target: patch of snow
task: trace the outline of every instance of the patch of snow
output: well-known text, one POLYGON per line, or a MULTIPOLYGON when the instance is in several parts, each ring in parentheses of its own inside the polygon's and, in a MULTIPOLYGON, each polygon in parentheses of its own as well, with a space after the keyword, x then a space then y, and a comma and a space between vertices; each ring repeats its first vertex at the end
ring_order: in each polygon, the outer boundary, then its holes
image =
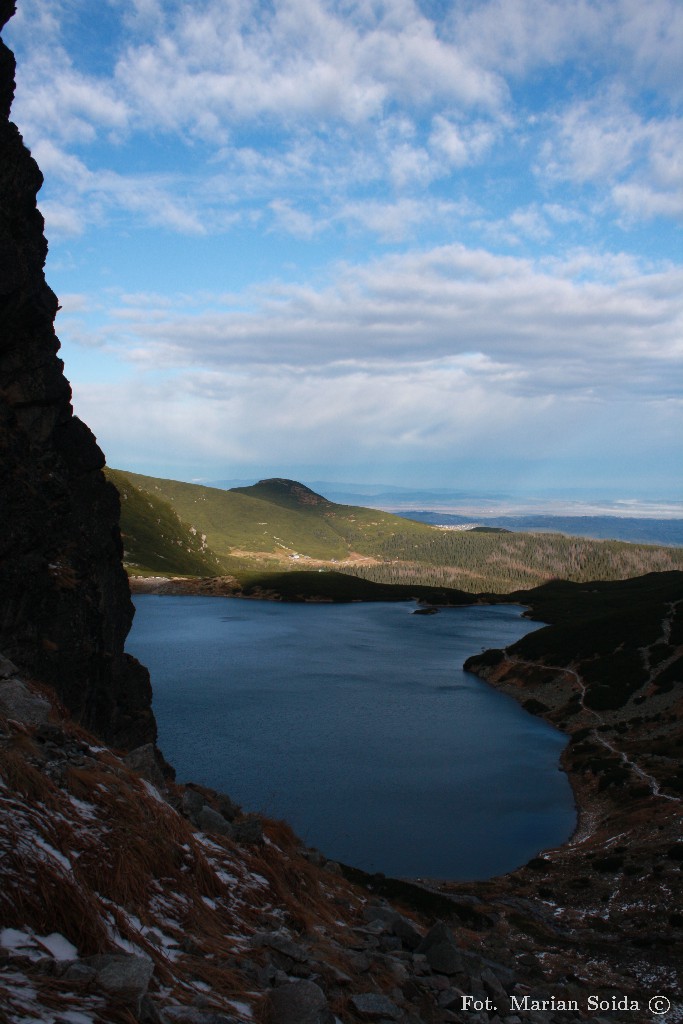
POLYGON ((25 949, 34 945, 32 936, 23 931, 12 928, 5 928, 0 931, 0 946, 9 950, 16 950, 25 949))
POLYGON ((92 819, 97 817, 96 811, 92 805, 81 800, 68 793, 68 797, 73 806, 85 817, 89 819, 92 819))
POLYGON ((220 881, 228 885, 233 884, 237 884, 238 880, 235 876, 228 873, 220 869, 215 868, 215 872, 220 881))
POLYGON ((251 1007, 247 1004, 239 1001, 233 1000, 228 1000, 228 1004, 232 1006, 236 1011, 249 1018, 253 1017, 253 1013, 251 1007))
POLYGON ((34 839, 35 844, 52 858, 58 862, 68 873, 72 873, 72 866, 69 860, 61 852, 57 850, 39 836, 35 836, 34 839))
POLYGON ((259 885, 267 887, 269 886, 268 880, 261 875, 257 873, 249 873, 248 878, 254 881, 259 885))
POLYGON ((94 1020, 92 1016, 84 1014, 79 1011, 71 1010, 60 1010, 59 1015, 59 1019, 67 1024, 93 1024, 94 1020))
POLYGON ((78 949, 62 935, 59 933, 55 932, 45 936, 35 935, 35 941, 49 951, 55 960, 61 961, 78 959, 78 949))
POLYGON ((138 956, 142 955, 142 950, 131 942, 123 937, 115 926, 105 919, 105 926, 111 940, 121 949, 125 952, 131 953, 138 956))
POLYGON ((147 780, 141 779, 142 784, 148 793, 152 798, 166 807, 168 806, 166 802, 160 794, 157 788, 147 780))
POLYGON ((194 832, 193 836, 196 842, 215 853, 225 855, 225 849, 221 846, 209 839, 205 833, 199 832, 194 832))

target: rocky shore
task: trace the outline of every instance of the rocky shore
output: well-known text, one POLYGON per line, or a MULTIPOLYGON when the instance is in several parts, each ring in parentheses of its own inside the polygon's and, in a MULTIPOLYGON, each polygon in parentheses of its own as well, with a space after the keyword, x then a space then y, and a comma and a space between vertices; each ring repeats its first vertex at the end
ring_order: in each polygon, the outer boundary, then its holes
POLYGON ((35 1020, 113 1022, 134 1020, 156 1024, 234 1024, 257 1019, 276 1024, 355 1024, 366 1020, 407 1024, 558 1024, 575 1021, 678 1021, 683 1013, 677 970, 680 963, 681 801, 664 777, 637 763, 637 744, 680 737, 680 695, 675 689, 653 692, 666 667, 650 672, 646 688, 655 702, 628 733, 628 750, 615 747, 624 712, 597 715, 587 704, 579 671, 522 659, 515 650, 487 653, 467 666, 556 721, 573 734, 563 762, 573 782, 580 812, 578 831, 567 846, 544 852, 514 873, 483 883, 393 880, 334 863, 300 843, 286 825, 243 812, 228 796, 198 786, 174 784, 153 744, 117 753, 75 725, 48 689, 23 676, 7 658, 0 661, 0 848, 5 883, 0 899, 0 1002, 8 1022, 35 1020), (672 1002, 666 1016, 652 1012, 649 1001, 659 996, 672 1002), (616 756, 625 774, 619 783, 614 775, 616 756))

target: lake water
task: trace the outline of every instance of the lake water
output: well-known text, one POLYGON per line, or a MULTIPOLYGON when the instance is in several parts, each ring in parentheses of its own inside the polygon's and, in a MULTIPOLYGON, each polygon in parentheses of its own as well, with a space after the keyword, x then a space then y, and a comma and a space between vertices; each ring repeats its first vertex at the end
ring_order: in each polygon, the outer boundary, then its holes
POLYGON ((537 626, 522 619, 519 606, 445 608, 435 615, 414 615, 411 603, 293 604, 200 597, 162 597, 147 595, 135 597, 137 612, 127 649, 151 669, 160 746, 177 771, 179 781, 195 781, 226 792, 245 808, 287 820, 306 842, 321 849, 328 857, 387 875, 463 879, 487 878, 517 867, 543 848, 564 842, 574 828, 575 816, 572 792, 557 763, 566 738, 460 667, 468 656, 490 647, 505 647, 537 626))

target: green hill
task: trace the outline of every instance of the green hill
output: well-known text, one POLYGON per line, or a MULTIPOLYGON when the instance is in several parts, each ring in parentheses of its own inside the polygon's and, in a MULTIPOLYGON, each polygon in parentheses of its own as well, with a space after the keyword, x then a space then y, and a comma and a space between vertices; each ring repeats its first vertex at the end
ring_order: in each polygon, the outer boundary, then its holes
POLYGON ((264 480, 252 486, 225 490, 108 469, 109 476, 122 492, 122 527, 130 572, 206 576, 229 574, 243 580, 250 576, 326 568, 376 583, 465 590, 471 593, 503 593, 535 587, 556 578, 580 582, 626 579, 650 572, 683 569, 683 549, 555 535, 449 529, 416 522, 374 509, 333 503, 299 482, 278 478, 264 480))
MULTIPOLYGON (((205 536, 207 546, 221 562, 226 572, 260 565, 273 566, 306 559, 330 562, 352 559, 356 556, 372 557, 373 552, 397 533, 424 539, 434 532, 433 527, 408 521, 391 514, 369 509, 335 504, 296 482, 277 479, 262 481, 252 487, 225 490, 119 471, 109 471, 112 479, 124 478, 139 491, 168 503, 180 518, 205 536)), ((134 526, 126 518, 124 509, 124 526, 134 526)))
POLYGON ((134 486, 125 473, 107 468, 107 476, 118 489, 121 500, 121 527, 124 550, 124 561, 129 573, 198 576, 210 576, 221 572, 223 567, 216 555, 207 547, 205 539, 197 529, 181 520, 169 502, 134 486))

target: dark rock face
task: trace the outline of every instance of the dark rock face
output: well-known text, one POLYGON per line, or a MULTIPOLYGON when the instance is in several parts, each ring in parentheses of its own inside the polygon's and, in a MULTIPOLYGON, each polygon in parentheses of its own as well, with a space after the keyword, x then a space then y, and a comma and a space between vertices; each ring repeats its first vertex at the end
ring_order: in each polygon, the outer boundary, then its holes
MULTIPOLYGON (((134 613, 121 560, 118 494, 103 476, 104 457, 88 427, 72 414, 70 386, 64 376, 53 323, 59 305, 42 272, 47 251, 43 219, 35 204, 43 176, 8 116, 14 93, 14 57, 0 42, 0 649, 25 672, 51 684, 76 719, 116 746, 131 747, 155 740, 156 728, 151 709, 151 689, 147 671, 122 651, 134 613)), ((15 3, 0 0, 0 28, 15 11, 15 3)))

